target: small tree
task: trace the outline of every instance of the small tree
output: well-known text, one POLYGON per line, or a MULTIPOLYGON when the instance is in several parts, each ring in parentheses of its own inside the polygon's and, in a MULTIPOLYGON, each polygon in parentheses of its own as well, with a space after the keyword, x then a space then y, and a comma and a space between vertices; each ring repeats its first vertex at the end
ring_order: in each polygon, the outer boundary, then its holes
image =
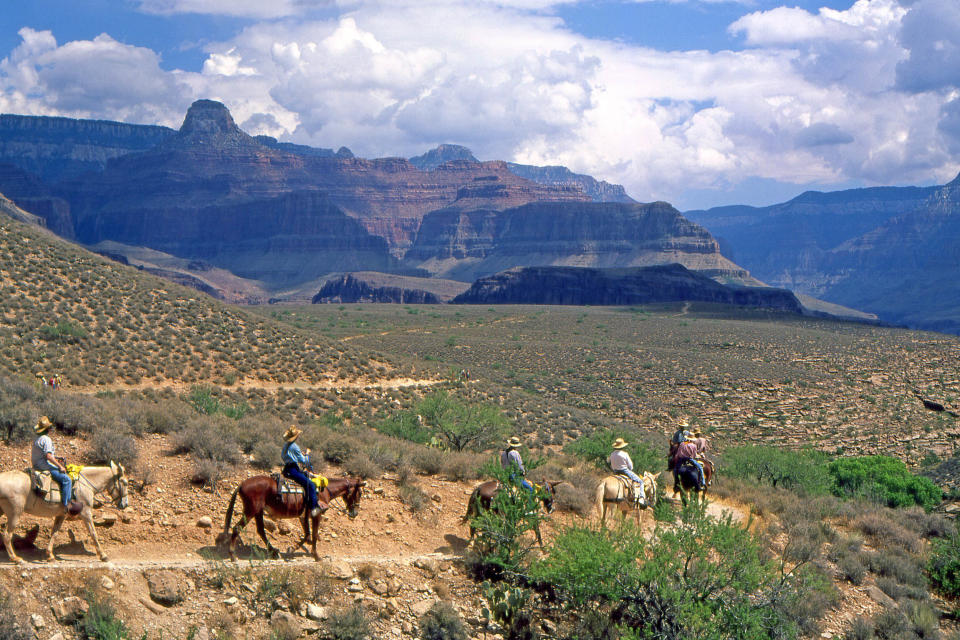
POLYGON ((834 481, 834 493, 839 496, 865 496, 892 507, 919 505, 929 512, 942 501, 942 491, 930 479, 912 474, 902 460, 887 456, 869 456, 842 458, 834 461, 828 466, 834 481))
POLYGON ((438 391, 426 397, 417 407, 417 412, 423 416, 426 425, 445 440, 450 449, 461 451, 468 448, 483 450, 501 439, 509 423, 498 407, 488 404, 466 405, 444 391, 438 391))

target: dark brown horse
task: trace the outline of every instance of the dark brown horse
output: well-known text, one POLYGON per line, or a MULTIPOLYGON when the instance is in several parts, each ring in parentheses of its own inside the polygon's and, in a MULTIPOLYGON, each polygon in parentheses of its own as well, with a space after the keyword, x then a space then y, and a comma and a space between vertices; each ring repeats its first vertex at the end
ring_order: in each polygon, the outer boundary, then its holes
POLYGON ((703 466, 704 476, 704 488, 701 490, 698 485, 698 472, 692 463, 682 463, 680 467, 677 471, 677 481, 674 486, 674 494, 679 493, 683 504, 687 505, 687 493, 692 492, 696 500, 701 499, 712 482, 714 470, 714 466, 711 460, 699 459, 703 466))
MULTIPOLYGON (((467 510, 462 522, 467 523, 480 514, 481 510, 490 510, 493 499, 501 488, 499 481, 491 480, 478 485, 474 490, 469 498, 467 510)), ((541 503, 548 514, 554 511, 555 488, 560 482, 546 482, 541 486, 535 484, 535 491, 540 494, 541 503)), ((542 545, 542 539, 538 526, 535 531, 538 543, 542 545)), ((474 537, 476 528, 470 525, 470 539, 474 537)), ((522 487, 518 487, 517 491, 526 491, 522 487)))
MULTIPOLYGON (((320 516, 310 517, 304 510, 304 494, 278 493, 276 477, 268 476, 254 476, 243 481, 233 493, 226 513, 223 531, 217 538, 217 546, 227 546, 232 559, 236 558, 235 547, 241 531, 250 519, 255 519, 258 534, 264 542, 269 553, 275 557, 280 554, 271 544, 266 535, 263 518, 265 513, 274 519, 300 518, 304 534, 297 546, 303 546, 311 537, 313 558, 318 560, 317 541, 320 516), (243 515, 230 533, 230 526, 238 494, 243 502, 243 515), (312 537, 310 529, 312 523, 312 537)), ((350 518, 356 517, 365 481, 352 478, 330 479, 327 487, 318 492, 318 498, 328 504, 335 498, 343 498, 350 518)))

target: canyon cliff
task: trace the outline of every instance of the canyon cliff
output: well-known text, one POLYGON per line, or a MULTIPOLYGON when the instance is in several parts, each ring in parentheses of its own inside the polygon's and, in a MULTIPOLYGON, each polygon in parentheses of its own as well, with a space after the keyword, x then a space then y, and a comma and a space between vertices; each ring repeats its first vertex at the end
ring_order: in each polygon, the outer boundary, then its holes
POLYGON ((602 269, 578 267, 524 267, 511 269, 479 280, 467 291, 453 299, 453 304, 535 304, 620 306, 669 302, 706 302, 767 309, 780 312, 802 313, 803 307, 793 294, 787 290, 764 287, 748 287, 726 286, 677 264, 644 267, 602 269))

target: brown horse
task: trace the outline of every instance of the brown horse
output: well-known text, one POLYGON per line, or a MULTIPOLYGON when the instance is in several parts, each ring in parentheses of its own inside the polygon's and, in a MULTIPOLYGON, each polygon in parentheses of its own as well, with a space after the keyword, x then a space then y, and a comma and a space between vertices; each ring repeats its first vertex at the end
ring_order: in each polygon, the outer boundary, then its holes
POLYGON ((631 510, 635 511, 638 527, 641 522, 640 510, 655 506, 657 502, 657 483, 660 473, 654 475, 649 472, 645 471, 641 477, 643 481, 643 496, 634 496, 632 482, 625 483, 616 476, 609 476, 603 479, 595 491, 595 505, 600 517, 601 524, 605 526, 608 504, 616 505, 610 509, 617 508, 624 515, 631 510))
POLYGON ((707 489, 712 482, 714 470, 714 466, 711 460, 701 459, 699 461, 703 465, 705 486, 702 490, 698 486, 698 474, 692 463, 683 463, 676 474, 677 480, 674 486, 674 497, 679 492, 683 504, 687 505, 687 494, 692 492, 696 500, 700 500, 706 493, 707 489))
MULTIPOLYGON (((258 533, 272 556, 276 557, 280 554, 271 544, 266 535, 263 518, 266 512, 273 519, 301 518, 304 535, 296 546, 303 546, 310 537, 312 545, 312 556, 318 561, 317 542, 320 515, 311 518, 304 510, 304 494, 278 493, 276 478, 269 476, 254 476, 243 481, 233 493, 226 513, 223 531, 217 538, 217 546, 227 546, 232 559, 236 559, 235 547, 241 531, 251 518, 255 520, 258 533), (238 494, 243 502, 243 514, 233 530, 229 531, 238 494), (312 537, 310 530, 312 520, 312 537)), ((362 488, 367 483, 359 479, 350 478, 330 479, 327 487, 318 492, 318 497, 329 505, 334 498, 343 497, 350 518, 357 517, 362 488)))
MULTIPOLYGON (((463 523, 468 523, 483 511, 490 510, 494 498, 501 488, 499 481, 491 480, 478 485, 472 493, 468 501, 467 511, 462 520, 463 523)), ((542 505, 548 514, 554 511, 554 501, 556 493, 555 488, 561 482, 546 482, 540 487, 533 485, 541 493, 540 498, 542 505)), ((538 526, 535 531, 537 541, 542 547, 542 539, 538 526)), ((470 525, 470 540, 475 536, 476 527, 470 525)), ((517 488, 521 491, 526 489, 517 488)))

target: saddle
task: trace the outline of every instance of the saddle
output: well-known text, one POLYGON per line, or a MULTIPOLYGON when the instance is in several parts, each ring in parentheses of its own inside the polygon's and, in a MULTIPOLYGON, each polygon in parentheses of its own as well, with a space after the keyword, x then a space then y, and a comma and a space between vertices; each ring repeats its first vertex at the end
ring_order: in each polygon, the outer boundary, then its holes
POLYGON ((33 492, 46 503, 57 504, 61 504, 61 490, 59 484, 54 481, 49 471, 40 471, 31 469, 29 472, 31 477, 31 484, 33 492))
POLYGON ((637 505, 645 502, 646 498, 643 485, 636 482, 624 473, 618 472, 614 472, 613 477, 620 482, 629 501, 637 505))

